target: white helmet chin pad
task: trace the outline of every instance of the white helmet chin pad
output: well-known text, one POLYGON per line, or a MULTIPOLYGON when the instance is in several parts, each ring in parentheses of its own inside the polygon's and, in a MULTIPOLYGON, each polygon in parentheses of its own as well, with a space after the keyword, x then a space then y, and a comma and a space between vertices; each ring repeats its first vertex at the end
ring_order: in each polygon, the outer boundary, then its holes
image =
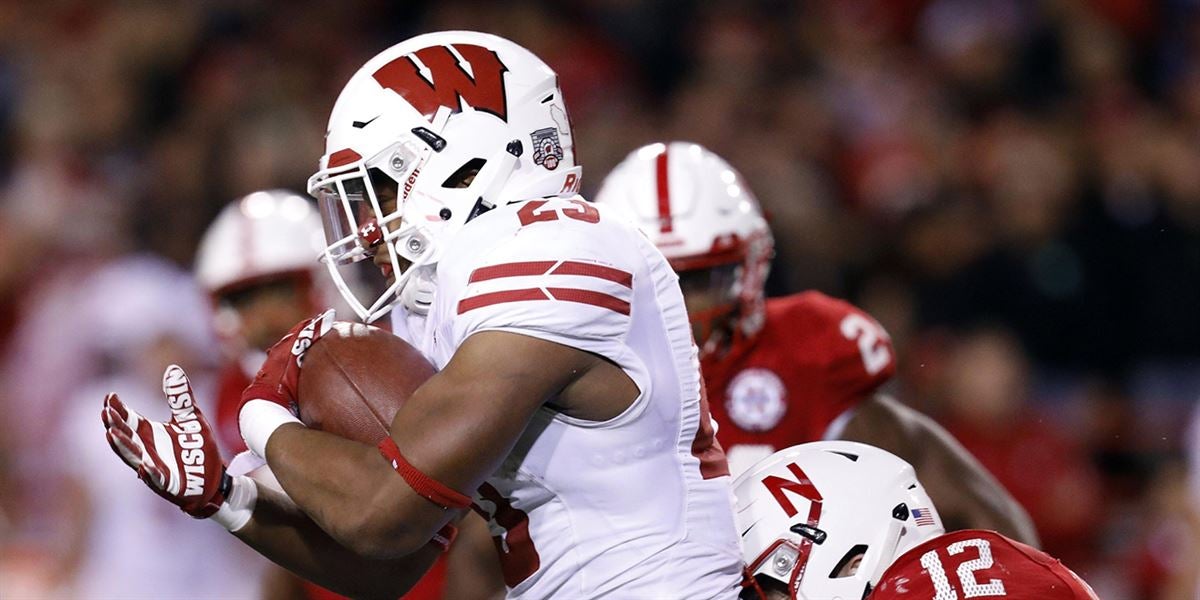
POLYGON ((735 480, 736 516, 742 536, 744 558, 751 576, 771 579, 775 584, 788 589, 791 598, 812 600, 837 598, 859 600, 896 558, 917 544, 945 533, 939 517, 910 464, 884 450, 855 442, 831 441, 805 444, 785 449, 755 464, 735 480))
POLYGON ((407 310, 418 315, 427 315, 432 306, 436 284, 434 277, 435 272, 434 267, 426 265, 416 269, 410 269, 412 275, 400 291, 400 301, 407 310))
POLYGON ((323 256, 348 303, 363 320, 372 321, 386 314, 397 301, 427 310, 433 296, 433 269, 443 252, 442 243, 473 218, 500 204, 529 198, 572 195, 579 189, 580 169, 575 165, 573 136, 554 72, 529 51, 495 35, 459 31, 419 35, 388 49, 368 61, 345 86, 332 110, 321 168, 309 179, 309 192, 320 200, 328 245, 323 256), (344 266, 370 258, 395 281, 372 299, 359 299, 340 273, 344 266), (410 273, 427 266, 430 273, 414 277, 410 273), (419 289, 405 290, 419 280, 419 289))

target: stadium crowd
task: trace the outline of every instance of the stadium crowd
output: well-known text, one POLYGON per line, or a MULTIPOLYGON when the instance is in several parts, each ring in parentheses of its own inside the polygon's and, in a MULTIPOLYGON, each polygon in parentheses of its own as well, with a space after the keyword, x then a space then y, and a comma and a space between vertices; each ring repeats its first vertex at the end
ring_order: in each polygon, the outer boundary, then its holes
MULTIPOLYGON (((778 249, 768 291, 779 295, 812 288, 850 299, 878 318, 891 335, 901 364, 896 394, 944 423, 1030 511, 1045 546, 1109 599, 1194 598, 1200 573, 1200 167, 1200 4, 1186 0, 858 0, 837 2, 592 0, 569 2, 338 2, 49 0, 0 4, 0 412, 0 589, 36 595, 86 587, 107 576, 93 562, 120 558, 119 530, 156 500, 142 490, 103 481, 111 466, 96 416, 104 385, 119 377, 154 394, 159 370, 171 359, 186 366, 202 389, 205 369, 216 366, 204 299, 188 279, 197 243, 211 219, 231 199, 261 188, 302 189, 322 151, 323 122, 342 83, 367 56, 414 33, 444 29, 490 30, 528 47, 558 71, 581 143, 585 198, 626 152, 651 140, 694 140, 722 154, 743 173, 769 214, 778 249)), ((199 546, 218 533, 157 507, 199 546)), ((232 557, 229 572, 253 568, 254 560, 232 557)))

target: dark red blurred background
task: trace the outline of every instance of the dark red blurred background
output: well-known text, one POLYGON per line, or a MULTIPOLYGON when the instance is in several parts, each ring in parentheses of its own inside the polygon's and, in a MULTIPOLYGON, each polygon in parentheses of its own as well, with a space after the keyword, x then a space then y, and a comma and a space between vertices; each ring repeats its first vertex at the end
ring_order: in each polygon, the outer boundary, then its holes
MULTIPOLYGON (((1047 548, 1094 585, 1102 598, 1197 598, 1200 563, 1200 466, 1186 460, 1200 452, 1200 426, 1189 428, 1200 396, 1200 3, 1187 0, 898 0, 817 2, 592 0, 579 2, 191 1, 44 0, 0 3, 0 549, 0 589, 16 595, 87 595, 97 532, 130 522, 102 515, 99 504, 127 502, 120 492, 85 492, 89 461, 112 461, 75 437, 101 434, 97 385, 118 375, 149 380, 150 393, 168 356, 202 373, 212 365, 204 318, 186 315, 186 278, 199 236, 219 209, 236 196, 267 187, 302 189, 321 152, 325 119, 342 84, 367 57, 412 34, 441 29, 479 29, 507 36, 545 58, 560 74, 585 170, 585 196, 626 153, 647 141, 696 140, 730 160, 743 174, 770 214, 779 250, 768 290, 777 295, 813 288, 850 299, 876 316, 892 334, 902 364, 897 395, 941 420, 1008 486, 1034 517, 1047 548)), ((106 558, 133 560, 109 549, 106 558)))

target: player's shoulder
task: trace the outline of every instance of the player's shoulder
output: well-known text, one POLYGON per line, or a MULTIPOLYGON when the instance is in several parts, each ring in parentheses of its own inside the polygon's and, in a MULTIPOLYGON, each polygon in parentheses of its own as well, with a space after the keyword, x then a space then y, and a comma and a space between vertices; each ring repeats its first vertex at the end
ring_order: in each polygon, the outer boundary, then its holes
POLYGON ((614 340, 625 334, 633 309, 635 281, 652 270, 646 252, 634 241, 639 233, 624 229, 620 223, 606 223, 606 216, 590 204, 577 197, 562 199, 536 199, 495 208, 469 223, 450 242, 437 268, 438 299, 435 314, 454 319, 455 337, 463 339, 475 331, 485 329, 506 329, 533 332, 561 343, 579 338, 614 340))
POLYGON ((987 530, 961 530, 935 537, 914 547, 895 560, 881 577, 870 600, 882 600, 927 597, 942 586, 964 585, 968 583, 989 585, 998 589, 1006 589, 1017 597, 1036 597, 1048 599, 1085 600, 1094 597, 1088 585, 1056 559, 1041 551, 996 532, 987 530), (958 580, 963 569, 954 565, 973 565, 971 571, 972 583, 958 580), (957 558, 958 563, 946 563, 957 558))
POLYGON ((768 322, 794 321, 839 323, 849 314, 867 315, 864 311, 847 301, 830 296, 818 291, 812 290, 786 296, 767 299, 766 308, 768 322))
POLYGON ((468 273, 478 268, 513 262, 550 261, 579 259, 605 263, 628 262, 626 249, 630 247, 630 231, 623 219, 608 215, 604 210, 576 196, 571 198, 552 198, 528 200, 498 207, 472 220, 449 241, 442 257, 439 272, 468 273))
POLYGON ((975 529, 966 529, 951 532, 932 538, 912 548, 894 562, 893 567, 910 567, 921 568, 921 557, 928 552, 942 550, 957 554, 959 549, 969 546, 984 547, 993 560, 1007 559, 1013 562, 1029 562, 1039 564, 1048 564, 1056 561, 1044 553, 1029 546, 1011 539, 995 531, 975 529))
POLYGON ((764 331, 769 339, 766 345, 780 345, 793 353, 799 348, 805 350, 797 357, 833 368, 844 367, 846 376, 851 379, 858 379, 865 365, 868 375, 890 377, 893 366, 890 338, 882 326, 869 314, 848 302, 817 291, 808 291, 788 296, 768 299, 766 303, 766 316, 764 331))

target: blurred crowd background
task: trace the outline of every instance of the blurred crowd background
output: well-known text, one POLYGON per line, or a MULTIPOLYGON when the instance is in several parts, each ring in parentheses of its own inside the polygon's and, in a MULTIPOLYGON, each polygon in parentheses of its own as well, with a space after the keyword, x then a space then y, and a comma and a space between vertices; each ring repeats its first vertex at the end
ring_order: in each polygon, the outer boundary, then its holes
MULTIPOLYGON (((185 544, 210 561, 215 527, 190 522, 139 485, 102 443, 100 400, 111 387, 155 401, 161 368, 172 359, 190 368, 202 390, 216 361, 205 303, 188 278, 198 239, 222 205, 256 189, 279 187, 301 190, 321 154, 325 121, 340 87, 366 58, 411 34, 464 27, 498 33, 531 49, 558 70, 577 136, 587 195, 628 151, 650 141, 681 139, 703 143, 740 169, 770 215, 778 250, 768 290, 775 296, 813 288, 852 300, 877 317, 892 334, 902 364, 895 395, 941 420, 1027 506, 1049 551, 1080 573, 1105 599, 1195 598, 1200 559, 1200 212, 1200 3, 1193 0, 841 0, 837 1, 585 0, 572 2, 190 1, 17 0, 0 3, 0 584, 9 594, 102 596, 106 561, 140 561, 152 587, 155 551, 121 545, 151 514, 181 532, 162 547, 185 544)), ((214 596, 235 597, 231 582, 256 563, 228 544, 227 570, 205 566, 214 596)))

